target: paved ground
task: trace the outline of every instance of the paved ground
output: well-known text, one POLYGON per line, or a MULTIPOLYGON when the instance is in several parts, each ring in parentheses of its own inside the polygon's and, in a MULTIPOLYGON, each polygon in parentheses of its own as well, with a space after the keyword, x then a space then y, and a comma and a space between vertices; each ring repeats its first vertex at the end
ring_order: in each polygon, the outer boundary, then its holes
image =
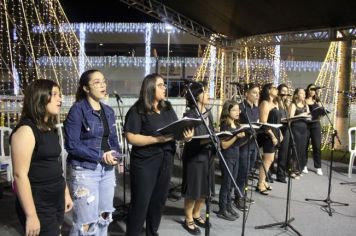
MULTIPOLYGON (((331 199, 335 201, 348 203, 350 206, 332 206, 334 211, 332 218, 321 208, 322 202, 306 202, 305 198, 325 199, 327 197, 328 183, 328 166, 329 162, 323 161, 323 166, 324 176, 319 176, 315 174, 314 169, 310 165, 310 172, 302 177, 298 180, 292 180, 292 193, 290 208, 290 215, 296 219, 290 224, 303 235, 318 235, 329 236, 336 235, 341 236, 352 235, 356 235, 356 185, 340 185, 340 182, 351 181, 356 181, 356 175, 354 174, 352 179, 347 178, 347 167, 345 164, 335 163, 333 171, 331 199)), ((273 190, 269 196, 264 196, 254 191, 249 193, 256 202, 255 204, 251 205, 246 222, 245 235, 295 235, 290 229, 286 231, 278 227, 274 227, 265 229, 255 229, 256 226, 283 221, 285 220, 286 205, 286 197, 287 185, 276 182, 273 185, 273 190)), ((183 200, 174 201, 170 199, 167 204, 159 232, 163 236, 180 236, 189 235, 182 227, 181 223, 183 219, 183 200)), ((0 236, 10 236, 22 235, 14 210, 14 196, 7 188, 0 202, 0 236)), ((215 236, 222 235, 224 236, 241 235, 242 229, 242 217, 236 221, 232 222, 222 220, 216 217, 216 214, 212 212, 211 217, 212 226, 210 235, 215 236)), ((124 235, 125 229, 125 223, 122 221, 115 221, 109 226, 110 235, 124 235)), ((180 182, 180 166, 179 160, 176 160, 175 176, 172 180, 173 184, 178 185, 180 182)), ((123 195, 122 184, 122 175, 119 179, 120 184, 117 191, 116 202, 122 202, 123 195)), ((65 216, 65 223, 63 229, 63 235, 68 235, 68 230, 71 223, 71 214, 65 216)), ((218 170, 216 173, 216 193, 219 189, 220 175, 218 170)), ((212 211, 217 210, 218 206, 214 202, 212 205, 212 211)), ((312 164, 311 158, 308 164, 312 164)), ((129 194, 127 189, 127 199, 129 194)))

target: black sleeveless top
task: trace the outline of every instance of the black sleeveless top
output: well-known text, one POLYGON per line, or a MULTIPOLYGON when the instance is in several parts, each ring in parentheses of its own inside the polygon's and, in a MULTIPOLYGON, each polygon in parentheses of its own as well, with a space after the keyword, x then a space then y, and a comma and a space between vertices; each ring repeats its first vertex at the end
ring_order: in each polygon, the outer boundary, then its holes
MULTIPOLYGON (((280 124, 281 122, 281 115, 282 115, 280 111, 275 106, 274 108, 270 110, 268 115, 267 122, 273 124, 280 124)), ((271 128, 272 132, 274 133, 275 137, 279 139, 279 129, 275 128, 271 128)))
MULTIPOLYGON (((29 126, 32 130, 35 138, 35 146, 33 152, 29 170, 28 175, 31 185, 38 185, 49 184, 58 182, 62 177, 62 167, 60 155, 61 153, 61 148, 59 142, 59 137, 56 130, 52 130, 44 132, 39 130, 35 124, 31 119, 22 119, 19 123, 15 128, 12 133, 16 132, 18 128, 25 125, 29 126)), ((11 137, 10 140, 11 143, 11 137)))
POLYGON ((299 107, 295 104, 296 108, 295 115, 294 113, 295 116, 303 113, 307 112, 307 108, 305 105, 303 108, 299 107))

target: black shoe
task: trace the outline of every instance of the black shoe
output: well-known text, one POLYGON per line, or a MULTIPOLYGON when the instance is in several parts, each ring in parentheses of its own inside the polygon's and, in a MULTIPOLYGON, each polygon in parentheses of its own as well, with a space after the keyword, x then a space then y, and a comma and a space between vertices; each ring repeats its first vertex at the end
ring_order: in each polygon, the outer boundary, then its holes
POLYGON ((248 210, 249 208, 246 204, 245 206, 244 199, 242 198, 238 199, 235 200, 235 205, 237 209, 241 211, 248 210))
POLYGON ((231 215, 226 211, 228 210, 219 210, 218 214, 217 212, 217 217, 218 217, 225 220, 231 221, 235 221, 237 218, 232 215, 231 215))
POLYGON ((278 177, 277 176, 276 181, 283 183, 287 183, 286 179, 282 177, 278 177))
MULTIPOLYGON (((205 228, 205 221, 201 216, 197 218, 194 218, 193 216, 194 223, 200 227, 205 228)), ((209 223, 209 228, 211 228, 211 226, 212 226, 210 222, 209 223)))
POLYGON ((254 199, 246 197, 246 203, 253 204, 255 203, 254 199))
POLYGON ((199 228, 195 226, 194 221, 188 222, 185 220, 183 224, 183 226, 190 234, 195 235, 200 235, 201 233, 200 229, 199 228), (190 228, 189 226, 194 226, 194 228, 190 228))
POLYGON ((263 195, 269 195, 269 193, 267 189, 262 190, 257 187, 256 186, 256 191, 263 195))
POLYGON ((233 209, 232 206, 228 206, 226 210, 226 211, 232 215, 232 216, 236 218, 236 219, 240 217, 240 214, 233 209))

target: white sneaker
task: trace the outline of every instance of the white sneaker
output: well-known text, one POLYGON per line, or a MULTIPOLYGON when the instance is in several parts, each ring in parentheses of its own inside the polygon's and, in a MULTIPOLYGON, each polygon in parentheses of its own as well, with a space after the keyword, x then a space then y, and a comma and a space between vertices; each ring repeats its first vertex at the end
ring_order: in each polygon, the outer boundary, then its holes
POLYGON ((306 165, 302 171, 303 173, 307 174, 308 172, 307 166, 306 165))
POLYGON ((316 174, 322 176, 323 174, 322 169, 321 168, 317 168, 316 170, 316 174))

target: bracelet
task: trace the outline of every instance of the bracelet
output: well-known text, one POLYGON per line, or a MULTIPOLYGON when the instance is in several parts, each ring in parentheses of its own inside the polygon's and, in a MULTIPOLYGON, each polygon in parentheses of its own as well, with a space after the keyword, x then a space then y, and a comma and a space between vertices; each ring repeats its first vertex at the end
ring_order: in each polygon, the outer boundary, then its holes
POLYGON ((192 138, 188 139, 190 140, 184 141, 187 143, 192 141, 192 138))

